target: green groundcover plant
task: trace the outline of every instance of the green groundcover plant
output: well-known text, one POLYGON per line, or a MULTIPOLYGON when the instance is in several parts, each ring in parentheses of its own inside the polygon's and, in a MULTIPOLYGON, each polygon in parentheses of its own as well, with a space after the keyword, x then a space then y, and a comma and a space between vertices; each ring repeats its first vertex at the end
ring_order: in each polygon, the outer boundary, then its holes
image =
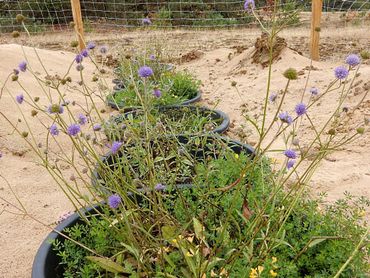
MULTIPOLYGON (((57 240, 51 244, 61 260, 55 272, 64 277, 332 277, 366 277, 369 273, 369 228, 362 218, 370 202, 364 197, 355 198, 349 194, 342 200, 330 205, 325 204, 322 199, 310 197, 309 183, 321 161, 329 154, 360 137, 366 131, 362 123, 358 122, 356 128, 345 134, 339 132, 341 111, 360 70, 361 60, 357 54, 350 54, 341 65, 335 68, 332 79, 326 87, 309 89, 308 97, 305 83, 300 102, 290 108, 284 101, 290 84, 298 78, 297 70, 290 68, 285 71, 286 84, 279 94, 271 93, 270 86, 272 61, 270 64, 262 115, 258 118, 246 117, 246 122, 252 126, 259 137, 254 152, 239 151, 226 143, 231 140, 215 136, 209 142, 210 134, 188 136, 185 141, 168 132, 172 127, 154 132, 151 123, 151 111, 163 94, 153 94, 155 70, 144 64, 132 72, 132 87, 143 110, 140 136, 134 135, 108 142, 105 132, 105 115, 99 107, 105 99, 104 80, 95 74, 96 89, 86 83, 85 68, 86 59, 93 61, 97 46, 91 41, 85 49, 78 53, 65 73, 54 78, 42 78, 27 61, 21 61, 15 69, 10 71, 1 93, 14 100, 20 114, 21 121, 12 121, 10 115, 0 111, 2 117, 37 155, 45 168, 76 209, 96 205, 88 216, 82 215, 79 223, 63 231, 65 241, 57 240), (311 107, 328 95, 336 100, 336 107, 324 124, 316 125, 311 116, 311 107), (81 103, 69 102, 63 90, 72 90, 70 74, 73 70, 80 73, 78 81, 85 100, 81 103), (32 97, 22 84, 23 74, 32 74, 42 89, 42 97, 32 97), (305 148, 301 147, 298 139, 304 118, 308 122, 315 135, 305 148), (42 139, 32 128, 36 122, 45 126, 46 138, 42 139), (15 82, 24 90, 15 96, 6 86, 15 82), (24 106, 32 106, 31 115, 26 115, 24 106), (281 164, 271 158, 272 153, 281 158, 281 164), (282 141, 282 147, 273 147, 278 138, 282 141), (68 151, 61 140, 70 142, 68 151), (268 120, 268 113, 273 113, 272 121, 268 120)), ((263 26, 272 47, 282 24, 273 19, 268 30, 263 26)), ((254 16, 254 1, 246 0, 245 10, 254 16)), ((22 214, 32 217, 15 194, 22 214)), ((135 125, 127 125, 128 132, 135 134, 135 125)), ((104 56, 109 49, 102 46, 99 51, 104 56)), ((94 62, 97 72, 102 72, 100 64, 94 62)), ((270 62, 274 50, 270 47, 270 62)))

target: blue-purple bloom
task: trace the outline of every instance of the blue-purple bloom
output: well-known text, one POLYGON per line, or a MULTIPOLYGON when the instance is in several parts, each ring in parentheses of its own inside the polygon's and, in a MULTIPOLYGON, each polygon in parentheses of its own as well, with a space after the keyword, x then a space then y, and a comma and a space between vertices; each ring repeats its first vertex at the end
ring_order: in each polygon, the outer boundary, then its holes
POLYGON ((118 194, 114 194, 108 197, 108 205, 113 209, 117 209, 121 203, 121 198, 118 194))
POLYGON ((142 24, 145 25, 151 25, 152 23, 150 19, 151 18, 143 18, 142 20, 142 24))
POLYGON ((151 77, 149 76, 153 75, 153 71, 150 67, 146 66, 141 66, 143 67, 139 68, 138 73, 140 77, 144 78, 151 77))
POLYGON ((19 63, 18 67, 20 71, 25 72, 27 69, 27 62, 25 61, 23 61, 19 63))
POLYGON ((95 42, 92 41, 88 43, 86 47, 88 50, 91 50, 95 48, 96 46, 95 42))
POLYGON ((62 114, 64 111, 64 109, 62 105, 56 104, 51 104, 47 109, 48 113, 51 114, 62 114))
POLYGON ((49 129, 50 130, 50 134, 54 135, 52 136, 57 136, 59 134, 59 130, 56 124, 52 124, 49 129))
POLYGON ((100 53, 102 54, 106 54, 108 51, 108 47, 104 45, 100 47, 100 53))
POLYGON ((83 60, 83 55, 79 54, 77 54, 75 58, 76 63, 80 64, 83 60))
POLYGON ((67 133, 71 136, 76 136, 81 130, 80 125, 76 124, 71 124, 67 129, 67 133))
POLYGON ((293 160, 288 160, 287 164, 286 165, 286 166, 288 170, 292 168, 294 166, 295 162, 295 160, 291 159, 293 160))
POLYGON ((82 71, 84 68, 85 67, 81 64, 78 64, 76 67, 77 72, 78 71, 82 71))
POLYGON ((100 124, 96 124, 93 126, 93 130, 96 131, 100 131, 102 127, 100 124))
POLYGON ((155 89, 153 92, 153 96, 157 97, 157 98, 161 97, 162 94, 160 90, 159 89, 155 89))
POLYGON ((82 125, 86 124, 88 120, 86 116, 83 114, 79 114, 78 118, 78 122, 81 126, 82 125))
POLYGON ((274 102, 276 101, 277 97, 278 96, 276 92, 272 92, 269 97, 269 101, 273 103, 274 102))
POLYGON ((111 150, 112 154, 117 154, 123 143, 121 142, 115 141, 112 143, 111 150))
POLYGON ((149 57, 150 60, 153 61, 156 59, 155 55, 153 54, 152 53, 149 57))
POLYGON ((246 0, 244 4, 244 10, 249 11, 247 12, 252 12, 253 9, 254 11, 255 7, 255 1, 253 0, 246 0))
POLYGON ((22 104, 24 100, 24 95, 22 94, 20 94, 16 96, 16 99, 17 103, 22 104))
POLYGON ((318 94, 319 92, 317 88, 315 87, 311 87, 309 91, 313 96, 319 95, 318 94))
POLYGON ((292 159, 296 159, 297 157, 296 152, 294 150, 288 149, 284 151, 284 155, 289 158, 292 159))
POLYGON ((359 56, 355 54, 351 54, 346 58, 345 62, 350 66, 353 67, 359 65, 361 61, 359 56))
POLYGON ((87 49, 83 49, 80 54, 84 57, 85 57, 85 58, 89 56, 89 51, 87 49))
POLYGON ((20 75, 18 74, 20 73, 18 69, 13 69, 13 73, 16 75, 20 75))
POLYGON ((164 184, 159 183, 155 185, 154 189, 158 191, 162 191, 166 189, 166 186, 162 185, 164 184))
POLYGON ((349 72, 344 66, 338 66, 334 71, 335 77, 341 80, 346 78, 348 76, 349 72))
POLYGON ((279 115, 279 119, 283 122, 288 124, 289 126, 293 121, 292 117, 287 113, 289 112, 281 112, 279 115))
POLYGON ((307 107, 304 103, 300 103, 296 105, 295 110, 296 114, 299 116, 300 116, 304 115, 307 111, 307 107))

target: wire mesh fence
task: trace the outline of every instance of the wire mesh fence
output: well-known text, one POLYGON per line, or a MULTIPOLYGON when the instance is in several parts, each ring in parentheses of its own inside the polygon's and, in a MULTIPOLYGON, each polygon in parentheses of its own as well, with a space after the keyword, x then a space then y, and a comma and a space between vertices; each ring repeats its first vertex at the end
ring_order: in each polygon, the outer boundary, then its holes
MULTIPOLYGON (((146 0, 80 0, 85 31, 102 30, 110 30, 126 28, 138 28, 149 23, 153 26, 159 28, 214 28, 231 27, 252 26, 256 24, 254 16, 244 10, 244 1, 230 0, 172 0, 168 1, 158 0, 154 1, 146 0)), ((67 30, 69 25, 73 20, 70 0, 0 0, 0 32, 4 33, 22 29, 15 19, 17 14, 23 14, 27 19, 25 23, 31 33, 40 32, 60 31, 67 30)), ((323 11, 340 14, 337 20, 345 21, 349 18, 360 23, 370 20, 369 12, 370 8, 370 0, 323 0, 323 11)), ((309 16, 304 12, 311 12, 311 0, 287 0, 281 1, 277 5, 278 17, 284 20, 288 20, 288 25, 297 25, 309 22, 309 16)), ((267 21, 274 6, 275 0, 256 1, 256 13, 267 21)))

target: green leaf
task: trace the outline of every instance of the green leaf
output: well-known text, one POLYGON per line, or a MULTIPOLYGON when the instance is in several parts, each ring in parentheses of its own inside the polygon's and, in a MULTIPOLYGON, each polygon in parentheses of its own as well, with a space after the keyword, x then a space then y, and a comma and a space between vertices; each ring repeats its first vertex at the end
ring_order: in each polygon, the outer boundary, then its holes
POLYGON ((100 267, 109 272, 114 273, 131 273, 128 271, 118 263, 112 261, 111 259, 107 258, 92 256, 87 256, 86 258, 91 261, 95 263, 100 267))
POLYGON ((141 259, 140 258, 139 251, 135 248, 131 246, 124 243, 121 243, 121 245, 125 247, 130 253, 134 255, 137 260, 141 259))
POLYGON ((200 221, 195 218, 193 218, 194 228, 195 233, 198 239, 204 239, 204 228, 202 224, 201 225, 200 221))
POLYGON ((175 226, 171 226, 165 225, 167 226, 163 226, 161 229, 163 237, 165 240, 169 241, 176 237, 177 236, 176 234, 176 230, 177 230, 175 226))

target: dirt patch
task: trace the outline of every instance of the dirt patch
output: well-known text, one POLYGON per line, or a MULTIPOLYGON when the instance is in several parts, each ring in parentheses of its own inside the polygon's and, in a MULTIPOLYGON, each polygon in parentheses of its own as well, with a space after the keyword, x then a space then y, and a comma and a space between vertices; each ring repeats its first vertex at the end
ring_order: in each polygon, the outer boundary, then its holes
MULTIPOLYGON (((252 55, 252 59, 253 63, 260 64, 264 67, 267 67, 269 63, 270 59, 270 53, 271 51, 269 46, 270 44, 270 39, 268 35, 269 34, 263 33, 259 39, 258 37, 254 45, 255 49, 253 54, 252 55)), ((282 51, 286 46, 287 48, 287 43, 285 39, 277 36, 274 41, 272 49, 272 62, 273 62, 279 59, 282 51)))

